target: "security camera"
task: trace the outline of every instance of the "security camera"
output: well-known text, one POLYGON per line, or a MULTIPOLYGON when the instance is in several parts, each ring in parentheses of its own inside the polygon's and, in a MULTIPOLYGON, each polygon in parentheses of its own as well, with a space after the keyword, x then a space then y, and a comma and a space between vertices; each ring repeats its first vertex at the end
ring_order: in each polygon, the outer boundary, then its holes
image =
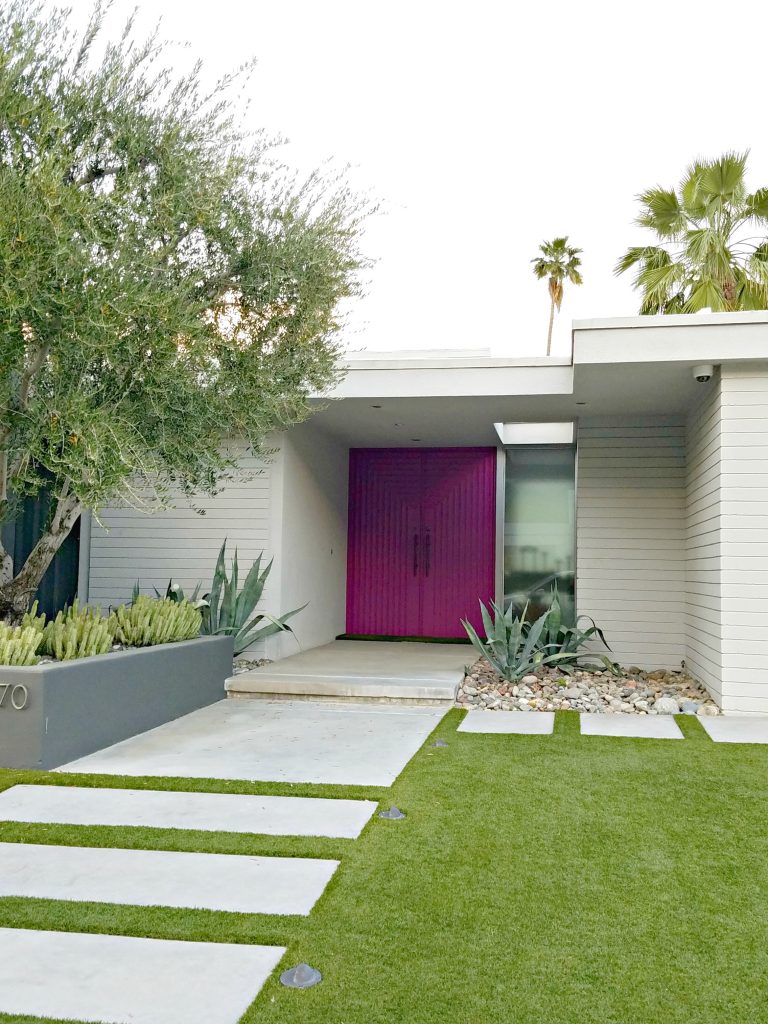
POLYGON ((693 367, 692 374, 695 380, 699 383, 707 383, 711 378, 713 376, 714 368, 711 364, 702 364, 693 367))

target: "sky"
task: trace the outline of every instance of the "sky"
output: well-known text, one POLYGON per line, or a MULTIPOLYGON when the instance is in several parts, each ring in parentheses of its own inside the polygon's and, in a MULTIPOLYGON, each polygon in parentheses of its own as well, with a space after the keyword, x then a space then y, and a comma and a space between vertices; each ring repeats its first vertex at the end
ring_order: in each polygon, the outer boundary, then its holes
MULTIPOLYGON (((768 28, 768 3, 746 0, 730 6, 705 0, 645 0, 641 3, 559 0, 527 4, 487 0, 388 0, 387 4, 342 0, 139 0, 139 25, 149 29, 160 16, 163 36, 190 45, 177 53, 180 67, 193 56, 202 58, 211 80, 252 56, 259 61, 249 86, 249 124, 288 139, 281 158, 305 172, 330 160, 335 167, 350 165, 349 182, 380 202, 380 211, 367 223, 362 248, 373 261, 364 294, 349 311, 344 343, 352 349, 490 348, 495 355, 538 356, 545 353, 549 305, 546 283, 535 279, 530 266, 541 241, 563 234, 582 251, 584 285, 568 288, 556 322, 553 355, 568 355, 572 319, 634 315, 639 305, 629 277, 615 278, 612 266, 627 247, 652 238, 634 223, 637 193, 654 185, 674 186, 693 159, 749 149, 748 185, 768 186, 768 133, 765 126, 765 41, 768 28)), ((108 24, 117 31, 135 0, 115 0, 108 24)), ((79 20, 85 17, 92 0, 68 0, 79 20)))

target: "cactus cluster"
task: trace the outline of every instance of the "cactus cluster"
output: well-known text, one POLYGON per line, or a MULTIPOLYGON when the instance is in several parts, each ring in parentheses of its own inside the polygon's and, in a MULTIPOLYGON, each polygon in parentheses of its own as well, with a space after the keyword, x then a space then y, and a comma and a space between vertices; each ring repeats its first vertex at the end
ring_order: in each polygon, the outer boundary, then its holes
POLYGON ((110 650, 114 642, 108 619, 102 615, 101 610, 87 606, 80 608, 77 599, 64 611, 59 611, 54 619, 46 623, 44 615, 37 616, 37 601, 33 606, 30 612, 24 617, 23 624, 42 631, 42 641, 41 652, 58 660, 68 660, 105 654, 110 650))
POLYGON ((196 638, 200 633, 202 619, 200 611, 188 601, 176 601, 169 599, 153 599, 147 596, 137 596, 131 605, 120 605, 112 612, 109 619, 110 628, 116 641, 132 647, 142 647, 196 638))
POLYGON ((11 666, 34 666, 40 661, 37 653, 42 641, 42 633, 33 626, 25 625, 13 627, 0 621, 0 665, 11 666))

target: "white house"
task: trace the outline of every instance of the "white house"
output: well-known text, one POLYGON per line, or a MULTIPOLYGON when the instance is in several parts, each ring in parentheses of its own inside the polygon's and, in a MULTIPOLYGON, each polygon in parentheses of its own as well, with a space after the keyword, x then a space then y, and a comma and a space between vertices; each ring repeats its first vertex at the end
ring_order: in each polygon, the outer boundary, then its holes
MULTIPOLYGON (((102 605, 128 600, 137 575, 145 586, 164 587, 170 576, 186 587, 208 578, 224 536, 246 566, 262 549, 276 560, 264 605, 276 613, 310 602, 294 621, 298 640, 306 650, 341 635, 460 636, 460 616, 476 616, 478 597, 541 603, 555 580, 565 603, 574 595, 576 611, 593 617, 605 631, 617 661, 646 668, 688 666, 727 712, 768 713, 768 311, 743 313, 580 321, 573 324, 572 358, 510 360, 478 352, 367 353, 350 358, 344 381, 309 421, 275 439, 276 456, 267 466, 243 460, 244 477, 214 498, 180 508, 150 517, 126 508, 108 508, 81 544, 81 591, 102 605)), ((268 655, 279 658, 297 649, 293 637, 271 640, 268 655)))

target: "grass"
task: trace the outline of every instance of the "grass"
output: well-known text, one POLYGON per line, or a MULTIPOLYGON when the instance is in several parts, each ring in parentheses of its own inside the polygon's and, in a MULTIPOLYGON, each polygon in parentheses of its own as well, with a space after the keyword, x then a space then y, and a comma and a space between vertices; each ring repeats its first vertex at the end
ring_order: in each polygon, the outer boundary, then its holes
MULTIPOLYGON (((695 719, 681 718, 685 742, 580 737, 576 715, 559 713, 554 737, 455 734, 461 712, 451 711, 434 734, 448 740, 448 748, 423 747, 390 790, 143 780, 148 787, 372 797, 401 806, 409 816, 404 822, 372 821, 358 841, 312 840, 132 829, 1 825, 0 840, 341 857, 342 865, 312 914, 306 919, 13 899, 0 899, 1 925, 219 941, 287 944, 286 965, 305 960, 324 972, 323 984, 306 992, 281 989, 275 974, 243 1019, 244 1024, 510 1024, 723 1024, 768 1022, 768 916, 764 911, 768 880, 768 747, 713 744, 695 719)), ((83 777, 0 772, 0 787, 26 780, 83 784, 83 777)), ((134 786, 137 780, 108 778, 88 782, 134 786)))

